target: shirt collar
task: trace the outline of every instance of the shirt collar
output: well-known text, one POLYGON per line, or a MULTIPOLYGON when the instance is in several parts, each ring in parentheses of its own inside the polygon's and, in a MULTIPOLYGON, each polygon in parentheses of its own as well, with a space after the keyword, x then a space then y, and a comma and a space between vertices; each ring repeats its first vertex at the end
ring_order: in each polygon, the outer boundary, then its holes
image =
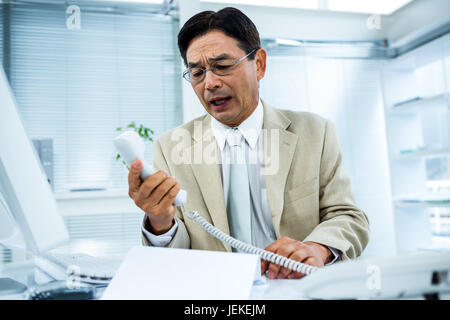
MULTIPOLYGON (((256 108, 248 118, 241 123, 238 127, 239 130, 244 137, 251 149, 256 148, 257 141, 261 130, 263 125, 263 115, 264 117, 263 106, 260 99, 258 100, 258 104, 256 108)), ((227 131, 231 129, 231 127, 221 123, 213 117, 211 117, 211 128, 218 144, 220 150, 223 150, 225 144, 227 131)))

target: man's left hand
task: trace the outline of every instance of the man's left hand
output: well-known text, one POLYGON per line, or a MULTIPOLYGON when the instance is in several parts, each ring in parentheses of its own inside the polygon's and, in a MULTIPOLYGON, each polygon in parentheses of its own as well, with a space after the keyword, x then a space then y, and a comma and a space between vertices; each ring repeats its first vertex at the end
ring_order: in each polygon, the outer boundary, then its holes
MULTIPOLYGON (((282 237, 265 248, 266 250, 288 258, 294 260, 317 267, 322 267, 331 261, 333 256, 332 252, 326 247, 320 244, 313 242, 302 242, 286 237, 282 237)), ((297 279, 302 277, 306 274, 296 272, 265 260, 261 260, 261 275, 268 271, 268 279, 297 279)))

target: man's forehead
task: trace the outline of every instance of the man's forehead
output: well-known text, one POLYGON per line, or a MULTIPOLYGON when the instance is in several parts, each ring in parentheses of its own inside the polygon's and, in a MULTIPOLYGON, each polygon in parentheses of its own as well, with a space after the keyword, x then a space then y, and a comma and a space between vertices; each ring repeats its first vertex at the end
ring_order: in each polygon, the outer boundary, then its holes
POLYGON ((226 35, 222 32, 218 31, 211 31, 204 35, 194 38, 189 45, 187 49, 186 56, 188 63, 197 63, 203 59, 214 60, 224 58, 233 58, 242 51, 238 46, 238 42, 237 40, 226 35))

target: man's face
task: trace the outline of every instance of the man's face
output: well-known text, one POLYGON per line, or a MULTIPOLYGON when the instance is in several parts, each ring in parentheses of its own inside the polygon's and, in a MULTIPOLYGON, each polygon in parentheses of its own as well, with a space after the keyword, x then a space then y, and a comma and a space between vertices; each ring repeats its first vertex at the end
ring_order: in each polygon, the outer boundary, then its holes
MULTIPOLYGON (((264 77, 266 62, 266 54, 264 49, 259 49, 256 53, 255 59, 251 60, 247 58, 240 62, 230 75, 219 76, 208 70, 203 81, 196 83, 192 83, 193 88, 200 101, 208 113, 220 122, 231 127, 237 126, 251 114, 258 104, 258 81, 264 77)), ((202 36, 197 37, 192 40, 187 50, 186 57, 189 66, 195 64, 200 67, 205 68, 209 68, 214 59, 223 58, 230 58, 233 60, 237 60, 245 56, 247 53, 238 47, 237 40, 226 35, 220 31, 211 31, 202 36)))

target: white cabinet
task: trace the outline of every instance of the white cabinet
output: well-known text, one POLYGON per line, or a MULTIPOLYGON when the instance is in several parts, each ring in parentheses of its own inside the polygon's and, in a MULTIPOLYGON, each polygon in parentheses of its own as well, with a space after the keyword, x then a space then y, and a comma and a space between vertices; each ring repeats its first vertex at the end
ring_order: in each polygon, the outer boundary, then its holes
POLYGON ((390 175, 397 249, 400 252, 421 248, 440 247, 450 248, 450 103, 450 33, 388 62, 382 70, 383 94, 385 110, 386 132, 390 164, 390 175))

